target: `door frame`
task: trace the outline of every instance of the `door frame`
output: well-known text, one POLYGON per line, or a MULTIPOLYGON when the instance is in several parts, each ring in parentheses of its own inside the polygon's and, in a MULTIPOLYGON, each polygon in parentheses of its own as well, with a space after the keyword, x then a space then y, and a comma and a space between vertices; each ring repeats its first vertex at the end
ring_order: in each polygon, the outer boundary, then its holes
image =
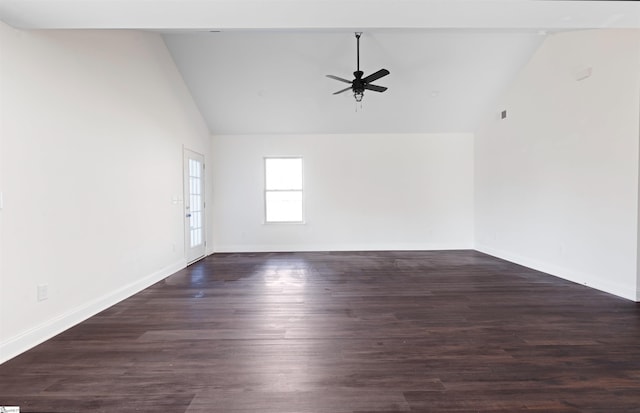
POLYGON ((207 252, 206 207, 206 192, 205 159, 204 155, 189 149, 183 146, 183 194, 184 198, 182 214, 183 218, 184 250, 185 258, 187 266, 205 257, 207 252), (194 159, 200 161, 202 166, 201 173, 202 218, 201 216, 202 236, 202 253, 192 257, 191 252, 190 238, 191 234, 190 219, 191 197, 189 167, 189 159, 194 159))

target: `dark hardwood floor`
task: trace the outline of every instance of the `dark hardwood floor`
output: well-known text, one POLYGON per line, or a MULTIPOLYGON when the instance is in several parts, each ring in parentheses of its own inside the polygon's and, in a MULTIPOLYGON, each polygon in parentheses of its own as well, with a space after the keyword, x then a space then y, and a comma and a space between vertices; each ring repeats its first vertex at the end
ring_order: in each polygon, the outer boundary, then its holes
POLYGON ((217 254, 197 263, 16 358, 0 366, 0 405, 19 405, 22 412, 263 412, 267 413, 462 412, 640 412, 640 305, 472 251, 426 252, 217 254))

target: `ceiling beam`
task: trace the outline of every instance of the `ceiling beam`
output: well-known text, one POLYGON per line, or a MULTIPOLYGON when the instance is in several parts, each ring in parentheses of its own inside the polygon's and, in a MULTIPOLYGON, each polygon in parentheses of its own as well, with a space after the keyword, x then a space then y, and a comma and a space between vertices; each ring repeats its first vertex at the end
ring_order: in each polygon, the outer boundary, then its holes
POLYGON ((628 1, 445 0, 53 0, 0 0, 0 20, 15 27, 33 29, 115 29, 186 30, 357 30, 378 29, 514 29, 553 30, 607 28, 640 28, 640 2, 628 1))

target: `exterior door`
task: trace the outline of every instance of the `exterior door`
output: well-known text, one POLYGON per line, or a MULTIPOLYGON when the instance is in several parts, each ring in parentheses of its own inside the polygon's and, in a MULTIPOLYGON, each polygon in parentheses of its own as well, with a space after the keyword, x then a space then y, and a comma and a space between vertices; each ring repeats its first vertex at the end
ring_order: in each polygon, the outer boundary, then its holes
POLYGON ((184 148, 184 205, 185 209, 184 213, 185 221, 185 246, 187 263, 191 263, 205 256, 206 239, 205 220, 204 167, 204 156, 184 148))

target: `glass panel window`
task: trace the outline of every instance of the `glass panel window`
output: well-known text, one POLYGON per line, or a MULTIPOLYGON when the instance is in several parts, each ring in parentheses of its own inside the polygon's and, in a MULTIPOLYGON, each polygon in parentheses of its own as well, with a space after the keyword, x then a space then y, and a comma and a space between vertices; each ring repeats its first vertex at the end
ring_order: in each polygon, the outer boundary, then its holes
POLYGON ((191 159, 189 161, 189 182, 191 194, 190 199, 190 211, 191 215, 190 220, 190 233, 191 247, 197 246, 202 243, 202 233, 203 229, 201 219, 202 207, 201 188, 202 184, 201 173, 202 167, 201 162, 191 159))
POLYGON ((266 222, 286 222, 299 223, 303 222, 303 177, 302 158, 265 158, 265 218, 266 222))
POLYGON ((302 190, 302 158, 265 158, 266 174, 266 190, 302 190))

